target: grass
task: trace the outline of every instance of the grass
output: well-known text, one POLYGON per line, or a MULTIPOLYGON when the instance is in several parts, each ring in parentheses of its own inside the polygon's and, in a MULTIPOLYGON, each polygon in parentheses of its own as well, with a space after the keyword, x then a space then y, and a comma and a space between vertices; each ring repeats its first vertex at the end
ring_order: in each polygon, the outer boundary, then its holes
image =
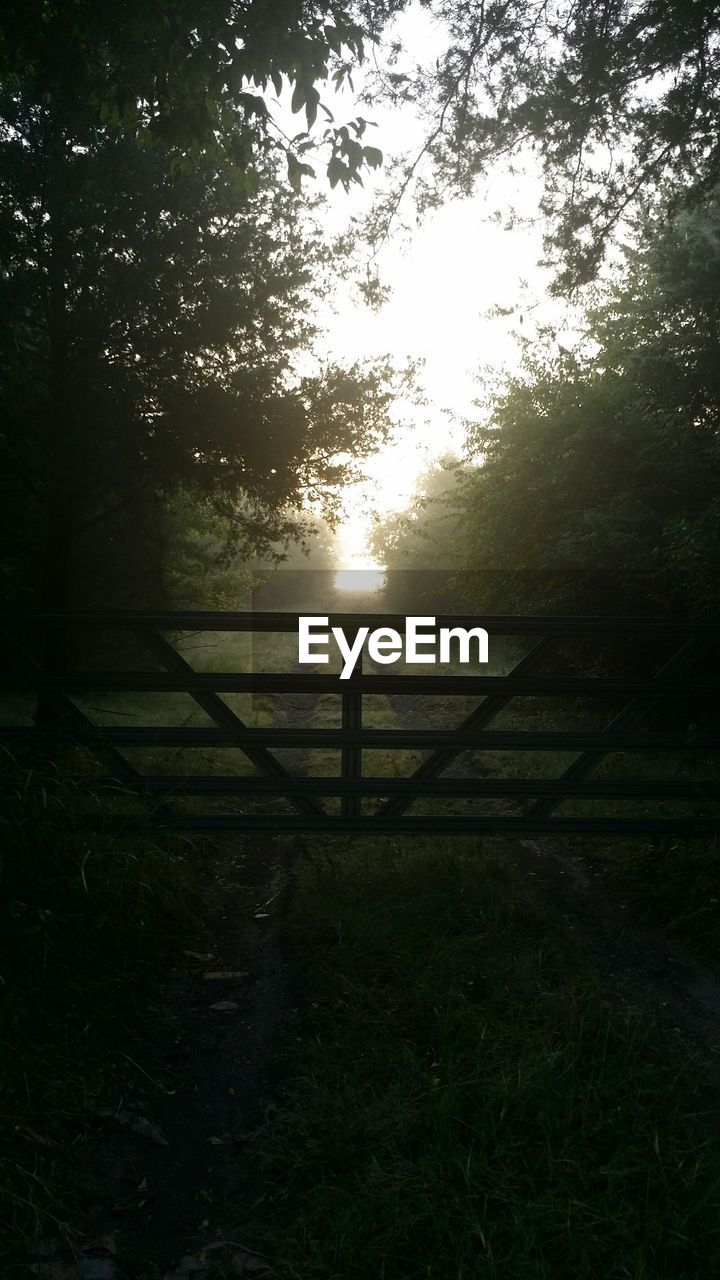
POLYGON ((0 816, 3 852, 0 910, 0 1090, 2 1122, 0 1153, 0 1257, 25 1256, 31 1239, 40 1234, 71 1233, 82 1166, 84 1114, 104 1093, 118 1039, 127 1040, 125 1021, 170 950, 176 947, 188 923, 194 895, 178 846, 161 842, 148 831, 129 838, 83 830, 76 817, 86 806, 68 785, 24 792, 19 774, 17 792, 4 797, 0 816))
MULTIPOLYGON (((421 752, 409 750, 376 750, 363 752, 363 773, 377 777, 400 777, 409 775, 416 769, 422 758, 421 752)), ((379 729, 393 729, 401 727, 389 698, 384 695, 367 695, 362 698, 363 727, 379 729)), ((341 769, 341 753, 331 749, 319 748, 308 752, 298 771, 311 776, 339 776, 341 769)), ((340 728, 342 721, 341 699, 335 694, 323 694, 317 698, 307 724, 313 728, 340 728)), ((327 813, 336 814, 340 812, 340 800, 336 797, 326 797, 324 803, 327 813)), ((362 801, 366 813, 374 811, 378 803, 376 799, 362 801)))
MULTIPOLYGON (((551 846, 586 856, 602 874, 612 895, 631 902, 648 923, 657 925, 707 963, 720 963, 720 837, 715 839, 554 837, 551 846)), ((587 775, 592 778, 644 781, 716 781, 718 763, 711 755, 693 752, 679 754, 635 751, 611 753, 587 775)), ((591 706, 587 700, 522 697, 515 699, 492 720, 491 728, 525 730, 602 728, 619 708, 591 706)), ((503 778, 557 778, 576 757, 574 753, 533 750, 480 750, 463 753, 454 766, 455 773, 471 776, 477 772, 503 778)), ((565 800, 554 810, 557 817, 583 816, 650 817, 714 817, 718 806, 701 798, 678 801, 654 797, 646 799, 565 800)), ((477 698, 407 698, 408 716, 446 727, 456 725, 477 706, 477 698)), ((409 812, 415 816, 468 812, 463 801, 434 798, 414 800, 409 812)), ((516 661, 520 653, 510 647, 495 652, 489 671, 500 673, 516 661)), ((504 801, 502 810, 522 813, 523 802, 504 801)), ((436 669, 460 674, 458 665, 436 669)), ((371 753, 366 753, 365 772, 370 772, 371 753)), ((382 772, 394 772, 386 765, 382 772)))
POLYGON ((508 871, 477 845, 381 840, 332 847, 318 843, 300 873, 295 909, 303 921, 336 926, 339 942, 314 953, 307 1000, 296 1030, 299 1040, 288 1063, 294 1081, 287 1102, 269 1120, 263 1156, 281 1188, 273 1204, 273 1275, 294 1280, 420 1279, 591 1280, 715 1280, 720 1242, 720 1155, 715 1106, 700 1090, 697 1064, 679 1059, 646 1018, 609 1002, 591 962, 556 917, 529 907, 508 871))
MULTIPOLYGON (((702 1086, 700 1069, 664 1044, 649 1019, 613 1004, 587 955, 555 916, 528 906, 517 881, 479 844, 381 840, 316 843, 300 869, 294 911, 317 937, 339 936, 338 944, 315 948, 288 1068, 292 1089, 263 1134, 262 1160, 278 1191, 269 1207, 274 1274, 282 1280, 467 1280, 477 1276, 495 1280, 715 1280, 720 1239, 720 1154, 716 1096, 702 1086)), ((36 797, 17 795, 7 811, 0 925, 0 1076, 7 1139, 0 1160, 0 1186, 7 1209, 0 1227, 0 1254, 40 1231, 72 1231, 76 1150, 67 1157, 61 1146, 82 1112, 101 1097, 124 1016, 181 929, 191 889, 176 849, 145 835, 129 841, 80 829, 75 815, 82 806, 69 785, 36 797)), ((583 852, 598 857, 619 890, 709 957, 718 955, 720 872, 717 851, 676 843, 584 843, 583 852)), ((172 698, 119 697, 101 713, 91 695, 91 714, 157 723, 205 723, 203 712, 172 698)), ((246 636, 197 639, 186 655, 201 670, 240 669, 250 661, 246 636)), ((476 753, 476 760, 503 776, 548 776, 570 761, 557 753, 476 753)), ((365 772, 393 777, 413 770, 419 753, 366 752, 365 772)), ((227 695, 227 700, 249 724, 271 724, 280 700, 227 695)), ((548 707, 520 698, 497 726, 547 727, 548 707)), ((242 752, 200 751, 197 771, 251 771, 242 752)), ((363 698, 365 724, 393 728, 402 715, 387 697, 363 698)), ((165 772, 194 770, 188 754, 138 751, 136 763, 165 772)), ((293 637, 272 637, 254 669, 289 669, 293 637)), ((458 723, 476 700, 426 700, 420 711, 458 723)), ((339 724, 340 700, 328 695, 307 708, 314 726, 339 724)), ((295 763, 298 770, 324 774, 338 770, 338 752, 318 751, 295 763)), ((602 768, 631 771, 632 760, 617 757, 602 768)), ((444 807, 430 800, 413 807, 418 814, 444 807)))
MULTIPOLYGON (((294 1089, 265 1134, 264 1158, 277 1186, 271 1248, 281 1280, 421 1280, 580 1280, 716 1279, 720 1236, 720 1136, 693 1064, 669 1052, 648 1020, 611 1004, 591 963, 555 916, 529 908, 513 878, 480 847, 461 840, 444 846, 389 840, 318 843, 301 869, 295 908, 301 922, 336 927, 340 943, 314 953, 308 1001, 299 1018, 297 1047, 288 1064, 294 1089)), ((0 1073, 6 1134, 0 1177, 6 1211, 0 1227, 0 1252, 39 1231, 72 1230, 76 1151, 68 1158, 60 1146, 79 1115, 102 1094, 120 1020, 178 932, 191 889, 176 851, 146 835, 129 841, 81 831, 74 818, 82 805, 68 786, 40 797, 16 797, 7 813, 0 919, 0 1073)), ((720 958, 720 860, 717 849, 688 842, 581 842, 573 846, 601 864, 616 890, 709 960, 720 958)), ((246 635, 189 638, 182 652, 201 670, 290 669, 294 636, 267 637, 251 656, 246 635)), ((182 696, 90 696, 82 702, 89 714, 106 723, 208 723, 203 711, 182 696)), ((137 766, 162 772, 252 772, 240 750, 129 751, 137 766)), ((573 758, 555 752, 476 752, 470 759, 501 776, 552 776, 573 758)), ((632 756, 606 760, 597 776, 676 776, 677 761, 632 756)), ((546 727, 558 713, 549 702, 518 698, 493 727, 546 727)), ((410 773, 422 757, 416 752, 367 751, 364 772, 391 777, 410 773)), ((226 700, 249 724, 272 724, 283 699, 226 694, 226 700)), ((463 698, 422 700, 427 723, 458 723, 477 703, 463 698)), ((367 726, 393 728, 403 716, 395 700, 366 695, 362 709, 367 726)), ((307 707, 315 727, 340 724, 340 699, 326 695, 307 707)), ((312 775, 337 772, 340 753, 317 750, 293 766, 312 775)), ((413 806, 414 814, 458 810, 456 803, 427 800, 413 806)), ((562 708, 564 724, 585 723, 579 703, 562 708)), ((561 810, 593 813, 599 806, 584 800, 561 810)), ((208 809, 206 799, 193 799, 185 807, 208 809)), ((635 811, 665 811, 655 803, 635 811)))
POLYGON ((720 846, 718 842, 695 839, 680 841, 676 839, 617 841, 608 846, 597 839, 584 842, 584 855, 602 875, 615 899, 629 901, 640 918, 663 929, 664 933, 716 970, 720 962, 720 846))

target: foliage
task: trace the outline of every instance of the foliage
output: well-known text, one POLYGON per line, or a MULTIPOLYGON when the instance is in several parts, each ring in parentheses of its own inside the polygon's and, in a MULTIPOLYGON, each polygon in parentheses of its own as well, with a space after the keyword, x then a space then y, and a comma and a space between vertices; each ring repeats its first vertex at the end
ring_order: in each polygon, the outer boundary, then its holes
POLYGON ((435 27, 433 62, 407 71, 391 24, 410 8, 406 0, 374 0, 362 6, 347 0, 286 0, 269 6, 258 0, 239 6, 228 0, 178 0, 170 6, 123 0, 121 10, 85 0, 8 0, 0 33, 0 81, 7 86, 32 76, 46 100, 55 100, 69 82, 96 118, 119 128, 147 148, 162 147, 175 174, 190 172, 201 156, 229 167, 238 194, 254 194, 264 183, 268 160, 280 161, 294 190, 315 173, 310 161, 319 150, 329 183, 349 189, 384 160, 379 146, 367 145, 368 120, 361 115, 337 124, 328 101, 334 87, 353 86, 353 73, 362 71, 367 102, 416 108, 427 127, 419 153, 399 165, 395 181, 367 229, 372 241, 385 236, 406 191, 413 189, 420 209, 439 203, 450 191, 468 196, 497 162, 534 152, 545 175, 543 212, 549 221, 548 251, 558 265, 557 288, 567 290, 593 277, 616 230, 665 184, 671 184, 679 202, 703 197, 720 175, 720 47, 717 10, 710 0, 598 4, 589 0, 567 7, 558 0, 493 0, 476 6, 460 0, 423 0, 435 27), (293 137, 285 136, 280 97, 306 126, 293 137), (374 52, 375 74, 368 71, 366 53, 388 32, 388 56, 374 52))
POLYGON ((373 218, 374 236, 384 236, 404 191, 414 187, 422 206, 440 203, 451 192, 469 196, 480 178, 487 180, 498 161, 521 158, 525 169, 535 156, 546 180, 541 212, 548 221, 547 251, 558 267, 557 288, 563 292, 594 277, 608 245, 628 215, 636 215, 661 187, 670 185, 679 202, 702 198, 720 177, 720 20, 713 0, 600 4, 587 0, 567 6, 559 0, 493 0, 477 5, 458 0, 433 0, 426 6, 435 20, 440 55, 424 69, 402 70, 400 43, 392 51, 397 67, 383 68, 370 92, 394 105, 416 103, 427 123, 422 151, 402 166, 381 217, 373 218))
POLYGON ((457 484, 462 473, 460 461, 450 454, 431 466, 419 477, 411 507, 377 519, 372 536, 372 549, 389 569, 400 568, 409 565, 417 567, 428 562, 452 563, 454 530, 450 524, 457 484), (442 525, 448 526, 446 537, 441 536, 442 525), (433 513, 431 519, 422 518, 429 512, 433 513))
POLYGON ((254 519, 247 505, 239 501, 233 505, 181 490, 168 502, 165 553, 165 581, 169 602, 179 608, 236 609, 250 607, 255 592, 299 571, 326 569, 334 564, 333 534, 321 518, 306 518, 282 509, 275 513, 263 512, 254 519))
POLYGON ((416 613, 422 607, 451 608, 453 589, 447 570, 457 568, 459 553, 458 511, 457 506, 463 474, 462 463, 452 455, 447 455, 420 475, 411 504, 406 508, 376 519, 370 542, 373 552, 385 569, 383 593, 391 609, 416 613))
POLYGON ((2 305, 5 321, 0 351, 6 453, 10 464, 3 482, 3 524, 21 559, 10 591, 32 577, 28 565, 41 549, 40 591, 47 604, 66 601, 73 564, 80 564, 91 599, 107 599, 107 582, 133 580, 137 602, 143 578, 157 588, 164 502, 178 483, 194 486, 223 504, 229 521, 256 545, 276 536, 278 512, 309 499, 328 500, 355 460, 371 450, 386 431, 390 398, 387 366, 363 367, 294 367, 315 334, 310 312, 324 285, 328 256, 318 231, 298 217, 293 198, 268 179, 255 195, 238 196, 230 168, 203 158, 179 181, 171 177, 161 148, 141 149, 116 126, 100 125, 71 84, 63 101, 46 100, 35 81, 27 81, 0 98, 0 232, 6 269, 2 305), (134 548, 133 572, 123 574, 121 560, 134 548))
POLYGON ((121 7, 98 4, 93 0, 31 0, 30 4, 8 0, 0 33, 0 77, 6 85, 30 75, 51 100, 70 83, 98 120, 120 128, 147 149, 159 145, 168 155, 173 174, 190 172, 201 154, 230 168, 237 193, 254 194, 262 184, 268 158, 285 160, 289 185, 298 191, 303 175, 314 175, 306 154, 317 144, 326 154, 326 171, 330 185, 360 182, 363 168, 376 168, 382 161, 382 152, 362 140, 368 123, 361 116, 337 126, 317 87, 342 86, 363 61, 369 35, 368 16, 346 0, 288 0, 268 5, 259 0, 240 6, 228 0, 173 0, 173 4, 149 4, 144 0, 124 0, 121 7), (307 127, 289 140, 275 116, 272 93, 279 96, 288 90, 293 113, 303 113, 307 127), (315 130, 319 108, 326 125, 315 130))
MULTIPOLYGON (((711 608, 716 595, 720 467, 718 428, 720 398, 717 347, 720 318, 720 199, 715 193, 699 208, 668 220, 661 213, 647 223, 644 241, 627 252, 627 268, 621 280, 596 298, 587 315, 586 332, 573 350, 565 349, 548 329, 537 347, 527 343, 524 367, 495 399, 483 421, 470 424, 470 444, 480 464, 466 470, 456 503, 457 570, 482 574, 482 608, 602 612, 644 612, 711 608)), ((424 533, 433 533, 433 515, 428 511, 424 533)))
POLYGON ((717 9, 710 1, 598 5, 590 0, 567 7, 558 1, 466 3, 455 0, 423 0, 436 32, 432 64, 406 71, 391 24, 409 8, 406 0, 376 0, 361 6, 349 0, 286 0, 269 6, 257 0, 239 7, 228 0, 178 0, 170 6, 124 0, 121 10, 85 0, 8 0, 0 33, 0 80, 7 86, 31 76, 50 101, 70 82, 95 118, 120 128, 146 148, 162 147, 175 174, 190 172, 201 156, 228 166, 238 193, 253 194, 264 184, 268 159, 281 161, 292 189, 313 175, 314 152, 321 152, 328 182, 350 188, 384 160, 379 146, 367 145, 368 120, 361 115, 337 124, 328 101, 334 87, 353 86, 353 73, 362 71, 367 101, 416 107, 427 126, 419 154, 399 166, 397 179, 371 221, 370 239, 386 236, 404 193, 413 187, 420 208, 435 204, 452 192, 467 196, 497 161, 534 151, 546 176, 543 210, 550 223, 548 250, 559 265, 557 288, 568 289, 593 277, 617 228, 664 184, 671 183, 679 201, 702 197, 719 177, 720 47, 717 9), (277 99, 286 100, 306 126, 292 138, 285 135, 277 99), (387 32, 391 38, 387 57, 374 51, 375 75, 368 72, 366 53, 387 32))

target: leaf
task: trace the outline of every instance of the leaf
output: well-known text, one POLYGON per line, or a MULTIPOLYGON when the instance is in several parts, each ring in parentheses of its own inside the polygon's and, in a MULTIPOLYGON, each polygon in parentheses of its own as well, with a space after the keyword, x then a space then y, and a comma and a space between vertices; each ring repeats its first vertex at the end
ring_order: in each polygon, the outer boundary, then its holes
POLYGON ((331 159, 327 167, 327 175, 331 188, 335 188, 339 181, 342 181, 343 185, 347 186, 347 166, 339 158, 334 156, 331 159))
POLYGON ((241 93, 238 97, 238 102, 243 108, 247 116, 251 118, 257 116, 267 120, 269 114, 267 107, 263 99, 258 95, 246 93, 241 93))
POLYGON ((342 150, 347 157, 350 168, 356 170, 362 164, 364 152, 360 144, 349 138, 343 143, 342 150))
POLYGON ((287 162, 288 180, 293 190, 296 194, 300 194, 301 188, 301 167, 299 161, 291 152, 287 152, 287 162))
POLYGON ((327 24, 323 26, 323 31, 328 47, 337 54, 341 54, 343 42, 341 34, 335 25, 327 24))
POLYGON ((306 116, 308 124, 308 128, 312 128, 317 118, 317 111, 320 100, 319 92, 314 88, 307 90, 306 99, 306 116))
POLYGON ((370 146, 363 147, 363 158, 366 164, 373 169, 378 168, 383 164, 383 154, 380 149, 370 146))

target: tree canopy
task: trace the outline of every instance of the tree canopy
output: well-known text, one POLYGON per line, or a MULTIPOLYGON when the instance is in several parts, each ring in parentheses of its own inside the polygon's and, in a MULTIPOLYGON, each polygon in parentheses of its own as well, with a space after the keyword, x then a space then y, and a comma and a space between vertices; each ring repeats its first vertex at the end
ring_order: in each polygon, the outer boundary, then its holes
MULTIPOLYGON (((237 528, 272 541, 300 493, 315 498, 341 480, 347 462, 376 444, 388 424, 388 370, 332 369, 301 375, 292 358, 311 338, 312 295, 323 287, 324 248, 304 222, 296 192, 314 145, 326 146, 327 178, 349 187, 382 158, 367 142, 364 116, 340 126, 325 99, 332 84, 343 84, 407 7, 403 0, 375 0, 363 7, 337 0, 237 5, 228 0, 188 0, 151 6, 135 0, 110 8, 83 0, 9 0, 0 31, 1 128, 0 227, 5 260, 3 366, 9 475, 5 518, 24 554, 44 539, 48 581, 60 582, 71 538, 101 543, 96 531, 126 513, 137 523, 142 504, 152 527, 157 501, 174 484, 210 488, 237 528), (287 90, 302 127, 294 138, 284 138, 274 103, 287 90)), ((669 302, 671 283, 661 255, 678 264, 680 227, 701 246, 713 234, 718 154, 719 13, 711 4, 532 4, 427 0, 423 7, 437 23, 438 55, 432 68, 414 74, 386 65, 363 83, 366 96, 425 114, 425 177, 417 155, 401 167, 370 238, 383 235, 403 190, 413 185, 421 207, 453 192, 469 193, 498 160, 534 146, 546 173, 545 213, 562 289, 591 278, 621 221, 664 192, 665 208, 676 215, 667 245, 654 230, 655 260, 638 252, 623 290, 591 317, 589 334, 604 354, 602 367, 583 354, 543 354, 494 409, 501 433, 488 439, 482 519, 491 519, 493 476, 544 453, 551 421, 560 438, 580 412, 590 434, 566 501, 585 506, 583 547, 608 546, 611 499, 591 504, 605 482, 592 421, 611 447, 645 450, 638 423, 663 419, 657 388, 669 399, 689 391, 684 359, 658 355, 649 388, 623 355, 669 336, 653 318, 669 302)), ((675 528, 674 555, 680 556, 693 487, 708 474, 701 411, 679 403, 674 410, 701 444, 697 482, 684 465, 685 497, 665 504, 662 529, 675 528)), ((712 331, 712 265, 682 305, 694 319, 693 341, 712 331), (709 295, 702 317, 697 309, 703 288, 709 295)), ((541 490, 536 469, 526 474, 525 521, 545 547, 541 490)), ((650 455, 638 464, 637 529, 654 464, 650 455)), ((696 351, 694 396, 710 395, 712 348, 701 370, 696 351)), ((575 524, 552 554, 573 555, 581 532, 575 524)), ((680 446, 668 425, 661 456, 680 446)), ((659 514, 661 478, 649 507, 659 514)), ((522 520, 506 531, 510 548, 522 520)))
POLYGON ((69 82, 103 120, 119 126, 145 146, 162 145, 175 172, 188 171, 202 155, 225 156, 238 192, 253 192, 262 181, 268 156, 282 157, 288 181, 296 188, 316 170, 318 154, 330 183, 350 187, 382 162, 382 132, 369 143, 364 114, 340 123, 333 116, 332 87, 353 83, 367 102, 418 111, 426 125, 421 150, 404 158, 368 229, 372 241, 386 234, 403 194, 411 190, 420 209, 454 194, 470 194, 499 161, 533 150, 546 177, 543 213, 548 223, 548 250, 557 265, 557 288, 564 291, 593 278, 617 229, 668 185, 680 202, 704 197, 720 176, 720 10, 711 0, 581 2, 570 5, 561 0, 421 0, 437 34, 430 67, 407 68, 392 22, 411 8, 405 0, 287 0, 269 5, 262 0, 187 0, 155 5, 135 0, 107 7, 90 0, 7 0, 0 28, 0 77, 7 86, 29 75, 44 96, 57 96, 69 82), (287 99, 301 126, 293 137, 285 136, 277 99, 287 99))
POLYGON ((178 483, 197 486, 214 498, 253 548, 278 536, 289 505, 329 496, 353 462, 375 447, 388 427, 391 394, 387 367, 313 367, 306 354, 314 333, 312 313, 327 276, 327 253, 321 236, 298 212, 293 195, 270 175, 254 194, 240 195, 225 156, 204 156, 181 178, 171 176, 163 147, 140 148, 120 127, 101 122, 78 87, 48 98, 32 79, 15 86, 0 98, 0 232, 5 266, 1 366, 6 456, 4 524, 18 551, 44 560, 44 602, 65 602, 73 555, 87 563, 114 539, 118 558, 127 542, 158 544, 157 505, 178 483), (128 538, 143 509, 150 519, 145 538, 128 538))
POLYGON ((317 86, 342 86, 363 59, 368 32, 368 17, 347 0, 255 0, 242 6, 230 0, 175 0, 171 3, 148 4, 146 0, 123 0, 120 5, 97 4, 94 0, 7 0, 0 29, 0 75, 6 84, 29 76, 47 99, 61 97, 69 83, 103 122, 118 126, 146 147, 160 145, 168 155, 173 173, 189 171, 201 156, 221 157, 230 166, 237 193, 256 191, 267 171, 267 158, 285 158, 289 183, 297 189, 302 177, 315 172, 304 157, 312 143, 321 145, 330 185, 358 182, 362 169, 378 167, 383 158, 377 147, 366 145, 364 118, 336 123, 317 86), (278 119, 275 99, 288 90, 292 109, 307 126, 288 139, 278 119), (321 125, 310 139, 320 111, 321 125))
POLYGON ((528 343, 524 367, 495 398, 482 421, 469 425, 469 443, 477 464, 462 473, 449 522, 447 504, 436 513, 431 506, 403 539, 396 524, 385 531, 392 564, 397 562, 398 542, 412 554, 424 535, 428 547, 441 529, 445 545, 451 545, 460 582, 469 583, 480 609, 605 612, 611 599, 614 612, 705 610, 716 597, 720 538, 720 369, 717 358, 720 317, 720 196, 715 192, 700 206, 667 220, 661 212, 647 224, 645 241, 629 253, 625 275, 589 307, 583 338, 573 350, 563 349, 549 330, 539 346, 528 343))
MULTIPOLYGON (((385 204, 386 218, 394 212, 401 191, 413 186, 421 204, 435 204, 452 193, 471 194, 480 178, 489 179, 498 160, 534 153, 545 176, 545 191, 541 212, 547 222, 547 248, 557 267, 556 287, 563 292, 594 277, 611 240, 627 217, 635 217, 664 188, 685 202, 702 198, 720 178, 720 10, 712 0, 673 0, 669 3, 582 0, 570 5, 561 0, 489 0, 479 4, 462 0, 430 0, 423 6, 437 22, 440 55, 430 69, 399 69, 380 76, 371 89, 396 105, 414 103, 427 121, 423 152, 405 163, 385 204)), ((383 234, 382 221, 376 221, 376 234, 383 234)))

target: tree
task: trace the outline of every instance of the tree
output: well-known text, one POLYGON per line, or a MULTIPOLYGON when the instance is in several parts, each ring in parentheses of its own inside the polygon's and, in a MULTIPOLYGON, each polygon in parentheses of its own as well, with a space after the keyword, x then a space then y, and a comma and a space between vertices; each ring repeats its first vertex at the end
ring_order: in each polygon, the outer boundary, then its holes
POLYGON ((183 608, 239 609, 271 606, 255 604, 257 593, 273 583, 282 585, 283 580, 294 575, 296 580, 307 576, 307 571, 334 570, 336 559, 334 532, 322 518, 291 510, 273 511, 274 520, 264 519, 262 526, 230 524, 210 496, 202 498, 180 487, 167 505, 164 535, 163 576, 167 598, 172 607, 183 608))
POLYGON ((391 392, 385 368, 323 368, 303 376, 294 372, 293 353, 308 347, 314 330, 310 318, 315 292, 322 289, 327 261, 321 238, 298 219, 294 198, 271 177, 254 195, 238 196, 231 168, 204 157, 181 180, 171 176, 163 148, 141 149, 117 127, 99 123, 80 90, 69 83, 49 99, 28 81, 0 98, 0 227, 5 275, 2 302, 5 322, 0 351, 7 471, 3 489, 5 529, 20 556, 41 553, 40 600, 51 609, 70 602, 74 567, 107 555, 111 539, 129 538, 144 512, 151 537, 160 505, 179 482, 211 495, 235 527, 267 538, 280 509, 331 493, 355 461, 375 447, 387 428, 391 392))
POLYGON ((419 608, 451 609, 456 602, 457 587, 448 570, 457 570, 461 553, 458 517, 458 501, 464 472, 460 460, 448 455, 427 469, 418 479, 415 495, 407 508, 377 519, 371 538, 372 551, 385 569, 384 595, 391 608, 398 611, 417 612, 419 608))
POLYGON ((476 425, 471 438, 484 463, 467 476, 461 496, 462 567, 487 571, 486 596, 480 605, 604 612, 611 599, 614 612, 712 609, 717 597, 717 552, 720 545, 720 372, 717 356, 720 327, 720 195, 714 193, 699 207, 668 220, 660 214, 647 225, 644 243, 628 253, 627 272, 589 309, 585 341, 574 351, 561 350, 550 332, 542 348, 529 351, 524 369, 496 400, 485 424, 476 425))
MULTIPOLYGON (((383 159, 378 149, 363 143, 366 122, 359 118, 337 126, 328 107, 322 104, 318 85, 342 85, 361 63, 374 20, 373 7, 366 13, 345 0, 251 0, 242 6, 230 0, 173 0, 172 5, 133 0, 111 5, 86 0, 6 0, 0 31, 0 81, 6 85, 31 77, 41 93, 56 96, 59 84, 74 83, 79 97, 102 121, 120 127, 146 147, 161 144, 175 171, 189 172, 201 154, 230 166, 238 192, 255 193, 261 182, 270 156, 283 158, 292 187, 314 172, 303 157, 316 142, 325 151, 328 180, 346 187, 359 180, 362 169, 377 167, 383 159), (303 113, 307 128, 289 140, 275 117, 271 93, 278 95, 289 89, 293 113, 303 113), (325 123, 323 129, 315 129, 319 108, 325 123)), ((385 3, 382 16, 388 17, 394 5, 385 3)))
POLYGON ((436 20, 440 55, 429 69, 402 70, 400 44, 392 49, 390 71, 383 65, 369 92, 398 108, 414 103, 428 123, 421 151, 402 164, 382 209, 374 213, 371 233, 376 241, 385 235, 405 193, 413 188, 422 207, 435 204, 453 194, 470 195, 481 178, 487 180, 499 160, 535 153, 546 175, 542 211, 548 223, 547 249, 558 268, 557 290, 569 290, 594 278, 607 247, 627 216, 636 216, 661 188, 671 187, 677 202, 700 201, 720 178, 720 12, 713 0, 637 0, 579 0, 571 5, 558 0, 430 0, 424 6, 436 20))
POLYGON ((617 229, 670 183, 678 202, 702 198, 720 175, 720 14, 711 0, 650 0, 565 3, 561 0, 422 0, 436 24, 438 52, 433 67, 413 73, 397 69, 401 44, 392 42, 388 60, 377 54, 378 76, 367 74, 366 52, 408 7, 407 0, 280 0, 270 5, 261 0, 177 0, 171 5, 130 0, 111 6, 81 0, 6 0, 0 32, 0 82, 8 86, 30 76, 43 94, 52 94, 69 78, 88 107, 147 146, 161 144, 175 172, 189 172, 201 155, 230 164, 238 193, 257 191, 269 156, 282 157, 290 184, 298 190, 315 150, 323 155, 328 181, 349 188, 383 160, 379 146, 367 144, 367 120, 362 116, 336 124, 329 104, 330 86, 351 83, 354 72, 364 68, 366 100, 418 108, 428 125, 420 152, 400 165, 396 180, 367 229, 372 244, 386 235, 405 192, 413 188, 420 209, 454 194, 468 195, 499 161, 534 149, 545 172, 544 213, 548 220, 548 251, 558 265, 557 288, 566 291, 593 278, 617 229), (286 94, 304 127, 292 138, 285 137, 273 95, 286 94))

